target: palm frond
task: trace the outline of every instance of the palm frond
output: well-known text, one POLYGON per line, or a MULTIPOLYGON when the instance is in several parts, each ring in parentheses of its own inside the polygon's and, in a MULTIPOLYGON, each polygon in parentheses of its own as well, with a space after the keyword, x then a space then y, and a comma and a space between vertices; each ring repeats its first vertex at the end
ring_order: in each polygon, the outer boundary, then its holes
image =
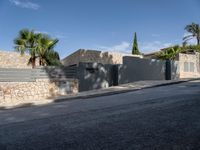
POLYGON ((200 28, 199 24, 193 23, 190 24, 185 27, 185 29, 186 31, 192 34, 189 35, 184 37, 183 40, 186 41, 193 39, 191 38, 196 38, 197 40, 197 46, 199 44, 200 40, 200 28))

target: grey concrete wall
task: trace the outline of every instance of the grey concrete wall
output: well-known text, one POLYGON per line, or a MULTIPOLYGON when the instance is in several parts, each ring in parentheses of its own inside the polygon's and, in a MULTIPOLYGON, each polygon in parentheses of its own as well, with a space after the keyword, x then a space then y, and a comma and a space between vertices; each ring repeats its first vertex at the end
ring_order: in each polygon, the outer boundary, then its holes
MULTIPOLYGON (((77 70, 77 77, 79 81, 79 92, 109 87, 115 85, 128 83, 137 81, 146 80, 165 80, 166 78, 166 61, 157 60, 149 59, 144 59, 129 57, 124 57, 123 60, 123 65, 99 64, 101 63, 79 63, 77 70)), ((167 71, 169 74, 171 80, 179 79, 179 62, 175 61, 170 61, 170 65, 168 68, 171 70, 167 71)))
POLYGON ((78 72, 79 88, 79 92, 84 91, 92 90, 96 89, 105 88, 113 85, 113 78, 112 80, 113 74, 113 65, 108 65, 110 64, 105 65, 98 63, 79 63, 78 68, 78 72))
POLYGON ((56 66, 52 66, 38 67, 36 69, 32 69, 35 70, 36 74, 35 74, 37 78, 58 78, 62 79, 69 78, 78 78, 76 77, 77 73, 77 66, 75 65, 71 66, 59 66, 61 67, 56 66))
POLYGON ((179 61, 171 61, 171 80, 175 80, 180 79, 180 65, 179 61))
POLYGON ((31 82, 36 80, 37 79, 46 79, 65 80, 69 78, 78 78, 76 77, 77 73, 77 66, 71 66, 69 67, 41 67, 34 69, 30 69, 6 68, 0 68, 0 82, 31 82))
POLYGON ((119 68, 119 84, 122 84, 136 81, 145 80, 165 80, 165 71, 166 67, 165 63, 167 62, 163 61, 150 59, 144 59, 128 57, 124 57, 123 60, 123 65, 120 65, 119 68))

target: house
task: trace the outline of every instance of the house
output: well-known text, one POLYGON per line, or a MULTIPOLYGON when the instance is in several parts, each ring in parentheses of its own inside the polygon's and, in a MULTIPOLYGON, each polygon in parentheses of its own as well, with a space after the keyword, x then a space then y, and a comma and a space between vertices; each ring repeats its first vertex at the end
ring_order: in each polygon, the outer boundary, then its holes
POLYGON ((126 56, 133 57, 137 57, 141 58, 144 56, 140 55, 135 55, 123 53, 115 52, 105 52, 103 51, 91 50, 80 49, 70 55, 66 57, 62 60, 62 64, 65 66, 78 65, 80 61, 81 62, 90 63, 96 62, 94 63, 109 64, 122 64, 123 62, 123 57, 126 56))
MULTIPOLYGON (((174 61, 173 62, 177 64, 177 78, 195 78, 200 77, 200 53, 196 52, 192 50, 190 51, 178 53, 174 61)), ((166 49, 161 49, 160 51, 149 53, 144 55, 144 58, 151 59, 158 59, 157 54, 161 51, 163 51, 166 49)))

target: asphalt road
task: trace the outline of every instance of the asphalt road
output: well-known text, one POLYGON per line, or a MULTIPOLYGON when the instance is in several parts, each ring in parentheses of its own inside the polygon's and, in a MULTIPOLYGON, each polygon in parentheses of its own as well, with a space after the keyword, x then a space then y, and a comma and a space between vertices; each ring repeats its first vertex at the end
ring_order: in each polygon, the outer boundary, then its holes
POLYGON ((196 150, 200 149, 200 80, 194 82, 184 83, 175 85, 159 87, 132 92, 108 96, 88 99, 82 99, 63 102, 48 105, 40 107, 22 108, 14 110, 4 111, 0 111, 0 150, 56 150, 69 150, 73 149, 82 150, 138 150, 152 149, 165 150, 173 149, 176 150, 196 150))

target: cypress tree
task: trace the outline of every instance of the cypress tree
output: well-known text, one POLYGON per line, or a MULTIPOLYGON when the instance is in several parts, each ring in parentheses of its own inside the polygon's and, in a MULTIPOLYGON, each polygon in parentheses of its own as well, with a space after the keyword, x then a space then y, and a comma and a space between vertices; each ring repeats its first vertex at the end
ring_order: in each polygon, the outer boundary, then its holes
POLYGON ((135 55, 140 55, 140 52, 138 47, 137 38, 136 32, 135 31, 133 45, 132 50, 132 54, 135 55))

